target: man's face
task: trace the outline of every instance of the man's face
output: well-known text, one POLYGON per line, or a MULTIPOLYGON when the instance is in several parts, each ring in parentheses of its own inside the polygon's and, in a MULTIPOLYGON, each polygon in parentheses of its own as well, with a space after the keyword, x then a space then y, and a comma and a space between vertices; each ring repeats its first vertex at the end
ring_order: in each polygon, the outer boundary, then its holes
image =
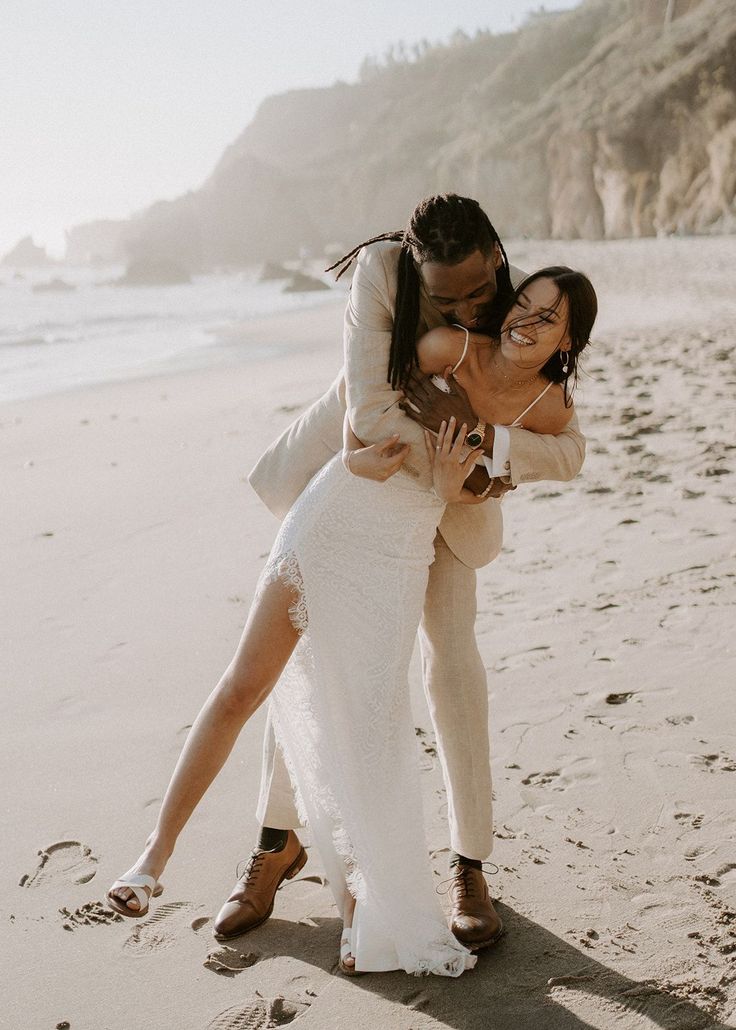
POLYGON ((497 290, 496 271, 502 261, 498 247, 494 244, 493 253, 485 255, 478 249, 458 264, 450 265, 434 262, 425 262, 419 268, 419 273, 432 305, 438 310, 449 324, 458 324, 472 331, 482 323, 496 296, 497 290))

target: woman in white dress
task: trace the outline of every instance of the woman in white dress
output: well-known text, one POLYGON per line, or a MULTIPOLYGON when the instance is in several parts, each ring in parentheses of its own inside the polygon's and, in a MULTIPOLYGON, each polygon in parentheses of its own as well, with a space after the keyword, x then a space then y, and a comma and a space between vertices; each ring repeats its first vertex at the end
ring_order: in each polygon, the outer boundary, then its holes
MULTIPOLYGON (((448 931, 434 887, 424 832, 415 737, 409 702, 408 668, 422 608, 436 530, 447 503, 484 503, 464 486, 481 452, 464 446, 466 428, 451 424, 426 441, 434 472, 434 490, 426 492, 401 470, 384 484, 363 477, 374 472, 376 448, 364 448, 347 425, 345 449, 318 472, 286 516, 263 573, 236 654, 195 721, 167 791, 155 829, 137 863, 108 891, 108 902, 123 915, 143 916, 183 826, 228 756, 243 725, 269 695, 275 731, 290 770, 302 816, 308 822, 345 925, 339 967, 346 973, 395 969, 454 976, 475 965, 475 957, 448 931)), ((583 274, 556 267, 530 275, 519 288, 498 340, 451 326, 434 329, 417 342, 417 360, 423 373, 456 377, 479 418, 489 423, 515 425, 540 433, 559 433, 572 416, 567 379, 588 339, 596 311, 595 291, 583 274)))

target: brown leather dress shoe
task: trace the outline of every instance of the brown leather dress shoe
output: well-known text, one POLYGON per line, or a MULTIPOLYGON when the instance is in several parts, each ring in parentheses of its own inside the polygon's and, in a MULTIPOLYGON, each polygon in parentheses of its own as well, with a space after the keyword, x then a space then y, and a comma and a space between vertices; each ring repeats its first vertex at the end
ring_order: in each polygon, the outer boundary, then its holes
POLYGON ((450 885, 449 891, 452 902, 452 913, 450 927, 453 934, 460 942, 473 951, 492 945, 501 937, 504 931, 503 923, 494 908, 482 870, 461 863, 456 866, 450 885))
POLYGON ((295 833, 290 830, 284 847, 279 851, 253 850, 244 874, 238 879, 232 892, 218 914, 214 924, 214 936, 219 939, 229 939, 240 935, 264 923, 272 914, 276 892, 284 880, 293 878, 306 864, 307 854, 295 833))

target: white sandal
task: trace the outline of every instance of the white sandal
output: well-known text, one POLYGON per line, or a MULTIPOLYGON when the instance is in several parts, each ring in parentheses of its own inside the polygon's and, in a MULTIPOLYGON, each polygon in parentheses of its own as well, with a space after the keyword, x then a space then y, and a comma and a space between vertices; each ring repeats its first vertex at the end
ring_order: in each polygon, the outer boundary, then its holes
POLYGON ((161 895, 164 888, 154 877, 144 874, 125 875, 121 878, 115 881, 107 893, 106 899, 109 906, 122 915, 133 918, 138 918, 144 916, 148 913, 150 899, 161 895), (131 909, 123 899, 113 896, 112 892, 121 888, 129 888, 140 905, 138 910, 131 909), (147 887, 150 894, 145 891, 147 887))
POLYGON ((340 957, 338 965, 339 970, 344 974, 350 976, 361 975, 361 971, 359 971, 353 966, 349 966, 345 964, 345 960, 349 955, 353 956, 352 947, 352 927, 344 927, 340 942, 340 957))

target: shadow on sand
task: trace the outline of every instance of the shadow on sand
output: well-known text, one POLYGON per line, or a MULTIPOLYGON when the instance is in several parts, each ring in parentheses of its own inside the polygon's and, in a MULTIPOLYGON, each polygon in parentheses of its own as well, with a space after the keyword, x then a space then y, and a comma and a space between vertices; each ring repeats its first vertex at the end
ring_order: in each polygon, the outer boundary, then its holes
MULTIPOLYGON (((733 1026, 717 1020, 703 1007, 675 995, 653 981, 635 981, 620 974, 504 905, 497 905, 508 931, 498 946, 481 953, 476 969, 456 979, 436 977, 416 978, 399 973, 368 974, 350 979, 350 986, 373 993, 455 1030, 591 1030, 616 1025, 632 1030, 660 1027, 664 1030, 733 1030, 733 1026)), ((328 972, 335 972, 341 922, 337 919, 315 919, 312 927, 273 918, 248 939, 264 952, 291 956, 328 972)))

